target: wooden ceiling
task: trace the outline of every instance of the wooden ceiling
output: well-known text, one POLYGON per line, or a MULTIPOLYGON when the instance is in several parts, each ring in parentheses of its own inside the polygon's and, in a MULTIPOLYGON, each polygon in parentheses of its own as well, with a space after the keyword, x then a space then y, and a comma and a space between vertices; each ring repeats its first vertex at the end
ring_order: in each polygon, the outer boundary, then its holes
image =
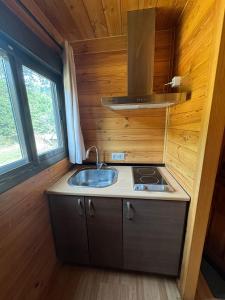
MULTIPOLYGON (((127 33, 127 11, 153 7, 157 7, 157 14, 156 29, 164 29, 175 25, 186 4, 187 0, 32 0, 41 11, 54 26, 64 39, 71 41, 100 38, 110 36, 123 35, 127 33)), ((27 6, 26 4, 31 3, 29 1, 21 0, 21 2, 27 6)))

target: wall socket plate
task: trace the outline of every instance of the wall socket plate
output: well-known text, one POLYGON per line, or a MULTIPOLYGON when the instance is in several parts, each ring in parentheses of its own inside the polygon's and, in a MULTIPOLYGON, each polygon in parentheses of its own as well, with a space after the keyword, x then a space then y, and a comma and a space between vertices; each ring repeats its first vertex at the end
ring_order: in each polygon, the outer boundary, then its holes
POLYGON ((113 160, 117 160, 117 161, 121 160, 125 160, 125 153, 123 152, 115 152, 117 153, 112 153, 112 157, 111 155, 112 159, 113 160))

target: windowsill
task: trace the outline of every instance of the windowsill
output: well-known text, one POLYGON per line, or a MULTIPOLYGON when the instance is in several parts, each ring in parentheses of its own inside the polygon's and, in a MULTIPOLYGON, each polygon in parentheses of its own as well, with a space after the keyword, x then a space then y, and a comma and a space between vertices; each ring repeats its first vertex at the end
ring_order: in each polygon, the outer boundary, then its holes
POLYGON ((18 168, 28 164, 28 160, 26 158, 24 159, 20 159, 20 160, 9 163, 0 167, 0 177, 9 172, 13 170, 18 169, 18 168))
POLYGON ((67 157, 67 153, 65 149, 61 148, 63 149, 57 149, 57 153, 48 153, 48 157, 40 157, 39 161, 35 163, 28 163, 1 175, 0 176, 0 194, 19 184, 43 170, 63 159, 67 157))

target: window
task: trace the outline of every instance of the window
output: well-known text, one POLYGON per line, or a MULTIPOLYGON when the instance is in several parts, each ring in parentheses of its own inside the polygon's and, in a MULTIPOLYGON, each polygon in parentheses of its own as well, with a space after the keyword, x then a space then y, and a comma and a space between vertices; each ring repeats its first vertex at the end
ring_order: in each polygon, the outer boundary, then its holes
POLYGON ((34 133, 37 152, 39 155, 50 151, 58 148, 62 146, 61 133, 59 113, 57 102, 57 97, 56 84, 50 80, 39 74, 24 66, 23 67, 23 72, 27 94, 31 116, 34 133))
POLYGON ((21 121, 18 111, 18 103, 16 98, 15 89, 10 66, 7 55, 0 49, 0 173, 3 173, 10 169, 15 167, 21 165, 27 161, 27 155, 25 147, 24 138, 22 130, 21 121))
POLYGON ((6 37, 3 37, 0 32, 0 193, 6 190, 67 156, 67 152, 65 142, 64 109, 62 99, 62 76, 58 71, 56 72, 44 62, 39 59, 6 37))

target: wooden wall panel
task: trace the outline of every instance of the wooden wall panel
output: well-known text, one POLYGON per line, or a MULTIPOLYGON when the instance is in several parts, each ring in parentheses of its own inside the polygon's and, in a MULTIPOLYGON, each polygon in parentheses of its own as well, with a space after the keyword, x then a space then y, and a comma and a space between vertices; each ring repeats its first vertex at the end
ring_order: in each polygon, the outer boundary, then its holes
POLYGON ((48 282, 56 262, 49 219, 47 199, 44 193, 47 187, 59 179, 64 174, 68 171, 69 167, 68 159, 65 159, 0 195, 0 275, 1 299, 33 299, 31 300, 39 299, 48 282))
POLYGON ((201 134, 203 111, 208 95, 210 70, 211 64, 213 29, 213 18, 212 1, 207 1, 201 4, 197 1, 187 6, 184 12, 178 28, 176 45, 175 60, 175 67, 174 74, 178 74, 185 77, 191 90, 192 94, 191 101, 181 104, 169 109, 167 135, 167 141, 165 157, 166 164, 172 173, 181 183, 188 192, 192 194, 195 181, 195 172, 197 167, 199 142, 201 134), (184 160, 184 153, 188 155, 189 159, 184 160), (175 136, 174 132, 178 133, 175 136))
MULTIPOLYGON (((166 111, 165 109, 154 109, 130 111, 115 111, 109 110, 101 106, 101 97, 114 95, 127 95, 127 36, 120 36, 118 37, 106 38, 73 43, 77 76, 77 80, 81 118, 81 122, 86 148, 91 145, 95 145, 99 147, 101 154, 101 158, 107 162, 111 162, 111 152, 126 152, 126 157, 125 162, 140 163, 159 163, 163 162, 164 139, 166 111)), ((156 31, 156 44, 154 74, 154 92, 162 92, 166 90, 164 84, 169 81, 171 74, 171 69, 173 53, 173 42, 174 36, 172 30, 156 31)))
POLYGON ((166 165, 174 176, 189 193, 191 197, 181 273, 179 284, 181 294, 184 300, 193 300, 195 295, 205 237, 209 214, 217 165, 219 157, 219 149, 221 144, 225 122, 224 97, 224 77, 225 27, 224 18, 225 4, 223 0, 213 0, 199 1, 189 1, 183 13, 178 26, 175 59, 175 73, 184 77, 192 92, 191 100, 185 103, 169 109, 165 159, 166 165))

